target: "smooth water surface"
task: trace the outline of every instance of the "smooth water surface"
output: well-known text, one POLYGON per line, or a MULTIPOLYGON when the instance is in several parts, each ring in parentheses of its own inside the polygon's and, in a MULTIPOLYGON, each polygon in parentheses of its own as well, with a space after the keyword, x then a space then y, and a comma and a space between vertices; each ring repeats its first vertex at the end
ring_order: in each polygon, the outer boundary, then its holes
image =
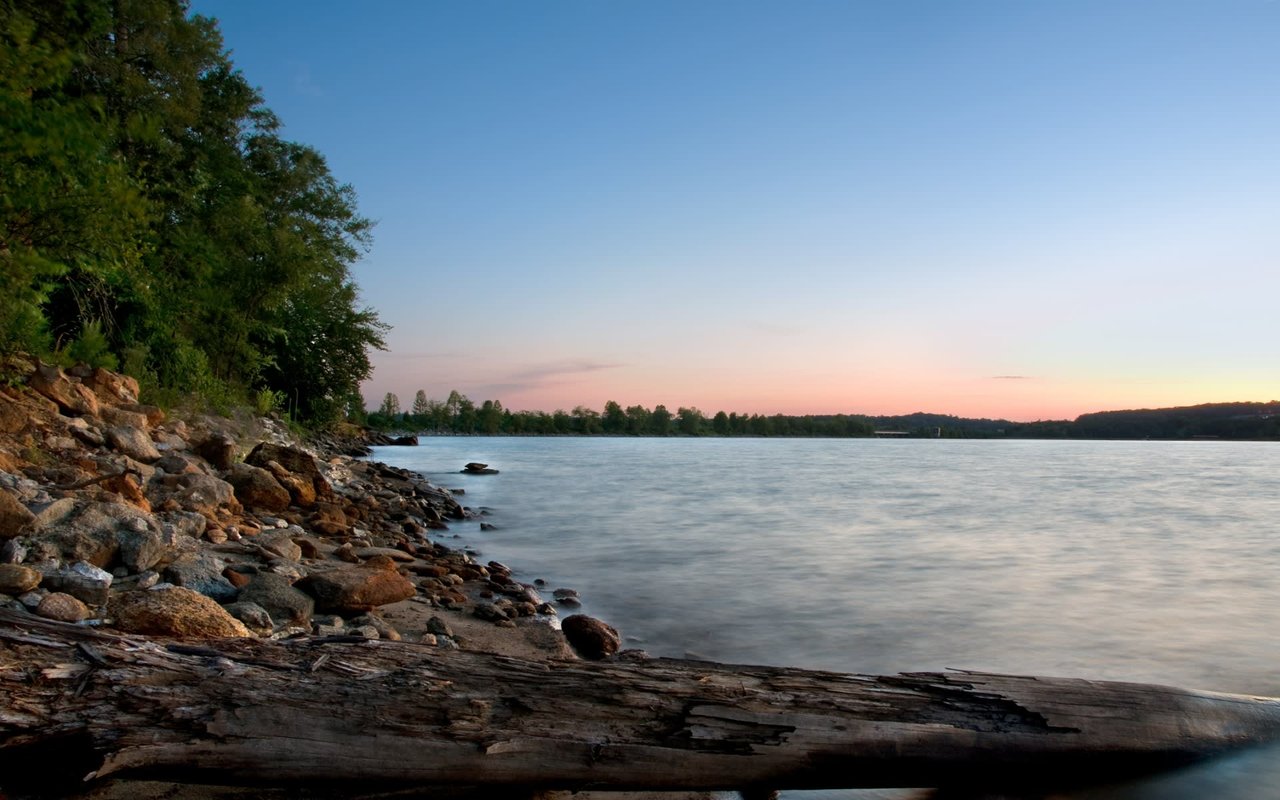
MULTIPOLYGON (((442 542, 470 546, 513 567, 519 579, 579 589, 588 612, 617 626, 631 645, 659 655, 873 673, 954 668, 1148 682, 1250 694, 1280 694, 1280 447, 1268 443, 429 437, 417 448, 378 448, 373 458, 416 470, 438 485, 465 488, 464 505, 486 508, 498 530, 481 533, 478 523, 456 524, 442 542), (456 474, 469 461, 486 462, 502 471, 490 477, 456 474)), ((1280 780, 1270 758, 1227 760, 1152 782, 1075 797, 1123 798, 1280 797, 1280 780)))

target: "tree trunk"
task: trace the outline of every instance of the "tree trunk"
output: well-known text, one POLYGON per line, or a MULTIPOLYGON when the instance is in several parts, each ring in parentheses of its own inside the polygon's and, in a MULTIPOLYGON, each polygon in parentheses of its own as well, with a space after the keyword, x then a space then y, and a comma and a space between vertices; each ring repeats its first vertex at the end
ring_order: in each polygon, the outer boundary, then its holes
POLYGON ((1280 736, 1280 701, 1146 685, 957 672, 870 676, 690 661, 538 662, 403 643, 306 638, 293 641, 219 640, 198 645, 110 634, 0 610, 0 783, 12 791, 25 775, 35 780, 48 764, 81 775, 166 779, 194 783, 327 787, 348 794, 430 787, 480 786, 494 789, 764 789, 911 786, 1045 787, 1141 774, 1280 736))

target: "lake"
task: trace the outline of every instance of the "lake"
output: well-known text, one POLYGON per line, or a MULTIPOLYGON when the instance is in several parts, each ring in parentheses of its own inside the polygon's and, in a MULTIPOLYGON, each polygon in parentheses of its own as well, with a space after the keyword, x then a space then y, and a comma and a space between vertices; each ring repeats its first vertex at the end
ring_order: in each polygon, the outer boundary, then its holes
MULTIPOLYGON (((787 439, 425 437, 418 448, 376 447, 372 458, 417 471, 439 486, 465 488, 464 505, 487 508, 493 531, 480 532, 479 522, 457 523, 438 540, 507 563, 519 580, 576 588, 587 612, 617 626, 629 645, 657 655, 871 673, 960 669, 1149 682, 1280 697, 1280 447, 1270 443, 787 439), (486 462, 502 472, 489 477, 457 474, 470 461, 486 462)), ((1263 750, 1123 787, 1077 792, 1062 797, 1102 799, 1280 797, 1280 760, 1263 750)), ((788 799, 918 797, 900 792, 789 792, 788 799)))

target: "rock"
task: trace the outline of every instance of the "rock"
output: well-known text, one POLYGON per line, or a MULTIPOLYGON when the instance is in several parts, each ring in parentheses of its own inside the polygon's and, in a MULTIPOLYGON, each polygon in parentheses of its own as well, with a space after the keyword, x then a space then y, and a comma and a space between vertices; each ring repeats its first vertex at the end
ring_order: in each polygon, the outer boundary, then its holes
POLYGON ((268 553, 295 562, 302 559, 302 548, 292 540, 292 534, 287 531, 274 531, 261 534, 253 540, 268 553))
POLYGON ((17 596, 35 589, 40 583, 43 577, 42 573, 34 569, 16 564, 0 564, 0 594, 17 596))
POLYGON ((223 607, 230 615, 241 622, 253 633, 264 636, 270 634, 274 628, 274 622, 268 611, 255 602, 241 600, 230 604, 223 607))
POLYGON ((195 444, 194 452, 219 471, 229 470, 235 462, 236 442, 231 436, 223 433, 213 433, 195 444))
POLYGON ((413 583, 393 569, 381 568, 374 563, 358 566, 339 566, 323 572, 314 572, 297 585, 315 598, 317 607, 326 611, 341 612, 363 612, 381 606, 413 597, 417 591, 413 583))
POLYGON ((16 539, 5 540, 0 549, 0 563, 5 564, 20 564, 26 560, 29 550, 20 540, 16 539))
POLYGON ((156 514, 157 519, 161 521, 163 530, 166 536, 177 538, 184 537, 192 539, 198 539, 205 533, 209 526, 208 518, 201 514, 189 511, 173 511, 156 514))
POLYGON ((473 615, 477 618, 493 622, 500 622, 507 621, 508 617, 501 608, 493 604, 485 602, 479 602, 474 606, 473 615))
POLYGON ((433 616, 427 620, 426 629, 428 633, 446 636, 452 638, 454 635, 450 626, 442 619, 438 616, 433 616))
POLYGON ((171 587, 124 593, 114 598, 108 609, 118 628, 129 633, 190 638, 248 637, 252 635, 245 625, 208 597, 186 588, 171 587))
POLYGON ((134 428, 146 432, 150 427, 150 422, 147 415, 111 406, 103 406, 100 410, 100 418, 109 425, 134 428))
POLYGON ((417 446, 419 442, 417 435, 406 435, 391 439, 387 444, 393 446, 417 446))
POLYGON ((401 550, 395 548, 381 547, 363 547, 355 550, 355 555, 362 559, 371 559, 381 555, 394 561, 409 563, 417 560, 414 556, 401 550))
POLYGON ((483 532, 487 532, 494 531, 498 530, 497 526, 490 523, 482 522, 480 525, 480 530, 483 532))
POLYGON ((595 618, 580 614, 570 616, 564 619, 561 624, 562 631, 570 644, 579 655, 588 660, 599 660, 612 655, 619 650, 621 642, 619 634, 614 628, 595 618))
POLYGON ((303 508, 309 508, 315 505, 316 499, 316 493, 313 485, 301 477, 290 472, 277 462, 269 461, 262 467, 270 472, 277 482, 289 493, 291 504, 303 508))
POLYGON ((104 489, 118 494, 127 502, 145 512, 151 512, 151 506, 134 474, 126 473, 108 479, 100 484, 104 489))
MULTIPOLYGON (((289 473, 310 486, 313 493, 312 502, 316 499, 325 499, 332 496, 332 488, 320 469, 315 457, 304 450, 266 442, 262 442, 256 446, 245 459, 246 463, 265 468, 273 461, 289 473)), ((298 503, 305 506, 310 504, 298 503)))
POLYGON ((197 461, 183 454, 170 452, 152 465, 168 474, 174 475, 189 474, 199 474, 203 471, 197 461))
POLYGON ((95 394, 80 382, 71 380, 56 366, 37 362, 35 369, 28 379, 28 384, 32 389, 55 403, 63 413, 75 416, 97 416, 99 412, 99 403, 95 394))
POLYGON ((101 399, 106 402, 113 405, 122 403, 129 404, 137 403, 139 394, 139 385, 137 380, 129 376, 113 372, 99 367, 83 378, 83 383, 101 399))
POLYGON ((71 434, 85 444, 91 447, 102 447, 107 443, 100 430, 86 422, 83 418, 74 417, 68 419, 67 427, 71 434))
POLYGON ((130 531, 152 530, 157 526, 153 518, 136 507, 122 504, 92 501, 87 503, 66 498, 56 502, 38 514, 36 525, 39 531, 37 543, 47 554, 67 561, 86 561, 98 567, 106 567, 114 561, 120 547, 118 535, 121 530, 130 531))
POLYGON ((7 491, 0 489, 0 539, 12 539, 32 529, 36 521, 36 516, 22 503, 15 497, 7 491))
POLYGON ((58 592, 47 594, 35 609, 35 613, 39 616, 57 621, 73 623, 82 621, 92 616, 90 609, 81 601, 69 594, 58 592))
POLYGON ((481 474, 485 475, 494 474, 498 474, 500 470, 489 468, 487 464, 475 462, 469 462, 460 472, 468 474, 481 474))
POLYGON ((291 499, 288 491, 283 488, 267 470, 244 463, 236 463, 226 473, 227 480, 234 488, 236 499, 247 508, 271 511, 282 511, 289 507, 291 499))
POLYGON ((149 486, 152 493, 151 500, 155 506, 167 499, 172 499, 180 509, 197 513, 209 518, 215 517, 218 511, 225 510, 236 515, 242 511, 241 503, 236 499, 233 485, 214 476, 202 473, 193 473, 174 476, 166 476, 158 485, 154 480, 149 486))
POLYGON ((255 575, 245 587, 240 590, 239 601, 255 603, 265 609, 275 624, 308 625, 314 612, 315 602, 312 597, 296 588, 283 576, 269 572, 255 575))
POLYGON ((18 596, 18 601, 27 609, 33 611, 37 608, 39 604, 48 593, 47 590, 37 589, 18 596))
POLYGON ((67 593, 90 605, 99 606, 107 602, 114 577, 112 574, 88 562, 80 561, 68 566, 62 566, 55 563, 49 563, 40 567, 42 574, 41 586, 52 591, 67 593))
POLYGON ((131 573, 140 573, 148 570, 172 556, 173 550, 164 536, 150 529, 140 531, 122 530, 116 533, 119 549, 119 562, 131 573))
POLYGON ((176 586, 186 588, 208 597, 217 602, 230 602, 237 599, 237 589, 222 575, 225 565, 222 561, 209 553, 198 552, 185 554, 179 557, 164 570, 165 579, 176 586))
POLYGON ((117 451, 140 462, 148 464, 159 460, 161 456, 148 434, 136 427, 130 426, 116 426, 105 429, 104 435, 109 445, 117 451))
POLYGON ((375 633, 374 637, 366 634, 366 638, 376 638, 391 641, 401 641, 402 637, 399 631, 379 616, 371 614, 367 614, 351 619, 348 623, 348 627, 355 630, 372 629, 375 633))

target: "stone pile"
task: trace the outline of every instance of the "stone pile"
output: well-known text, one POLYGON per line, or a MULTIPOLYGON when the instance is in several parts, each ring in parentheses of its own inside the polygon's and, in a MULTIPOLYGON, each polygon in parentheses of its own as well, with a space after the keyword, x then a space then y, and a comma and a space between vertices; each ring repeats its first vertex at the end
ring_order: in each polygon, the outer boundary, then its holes
MULTIPOLYGON (((284 426, 266 419, 236 420, 195 414, 179 419, 139 402, 137 381, 102 369, 62 369, 36 361, 25 367, 28 387, 0 388, 0 607, 26 610, 51 619, 114 627, 127 632, 188 638, 341 634, 396 639, 402 636, 379 612, 406 602, 483 619, 505 627, 554 618, 555 608, 498 562, 480 564, 469 554, 429 538, 474 515, 450 491, 429 484, 415 473, 342 455, 320 456, 293 440, 284 426)), ((420 641, 450 644, 450 634, 429 630, 420 641)))

